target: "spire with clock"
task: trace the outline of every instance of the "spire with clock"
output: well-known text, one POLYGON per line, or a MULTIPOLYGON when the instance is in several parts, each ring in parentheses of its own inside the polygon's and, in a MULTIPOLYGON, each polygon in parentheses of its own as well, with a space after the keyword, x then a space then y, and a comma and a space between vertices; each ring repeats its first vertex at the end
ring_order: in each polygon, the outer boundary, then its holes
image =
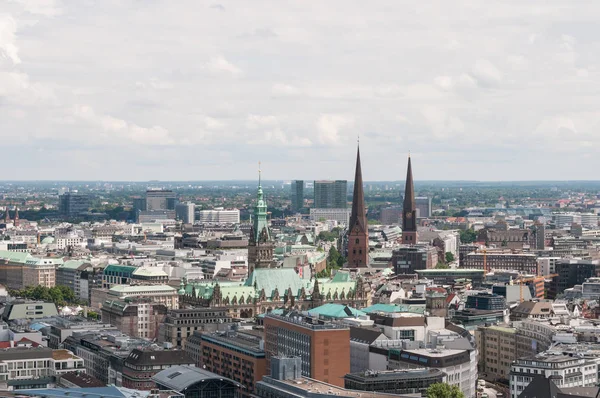
POLYGON ((416 207, 412 171, 410 153, 408 157, 408 162, 406 182, 402 215, 402 243, 412 245, 417 243, 417 230, 416 207))
POLYGON ((368 226, 364 199, 363 184, 360 156, 360 149, 358 146, 354 183, 354 187, 350 222, 348 228, 348 254, 346 267, 351 268, 359 268, 368 267, 369 255, 368 226))

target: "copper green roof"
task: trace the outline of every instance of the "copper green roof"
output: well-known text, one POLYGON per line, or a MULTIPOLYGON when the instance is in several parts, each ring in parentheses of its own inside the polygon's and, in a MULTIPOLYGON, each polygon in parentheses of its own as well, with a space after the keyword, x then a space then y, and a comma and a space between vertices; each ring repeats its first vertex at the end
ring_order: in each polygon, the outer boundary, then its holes
POLYGON ((32 259, 33 257, 28 253, 19 252, 15 252, 4 250, 0 250, 0 259, 4 259, 15 263, 23 263, 23 264, 28 260, 32 259))
POLYGON ((91 264, 89 262, 80 260, 68 260, 58 267, 58 268, 63 269, 71 269, 76 270, 80 267, 85 264, 88 264, 91 268, 91 264))
POLYGON ((276 288, 282 297, 290 287, 294 296, 299 296, 300 292, 303 287, 308 288, 308 284, 300 278, 294 269, 290 268, 278 268, 270 269, 266 268, 262 269, 255 269, 244 285, 252 287, 256 286, 257 293, 264 289, 266 297, 271 298, 276 288))
POLYGON ((334 318, 338 319, 341 318, 356 317, 366 315, 366 313, 362 311, 356 309, 345 305, 332 303, 328 303, 309 310, 308 312, 312 315, 317 314, 326 318, 334 318))
POLYGON ((104 273, 111 272, 118 272, 131 273, 137 269, 137 267, 118 264, 110 264, 104 269, 104 273))

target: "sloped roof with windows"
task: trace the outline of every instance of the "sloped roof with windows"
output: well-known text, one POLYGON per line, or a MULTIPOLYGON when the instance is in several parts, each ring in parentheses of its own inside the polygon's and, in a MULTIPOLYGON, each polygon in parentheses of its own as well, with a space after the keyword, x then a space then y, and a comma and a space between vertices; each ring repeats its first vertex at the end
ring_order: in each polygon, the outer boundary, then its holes
POLYGON ((152 380, 158 384, 179 392, 182 392, 195 384, 215 380, 228 382, 240 388, 244 387, 239 383, 227 378, 200 368, 189 366, 173 366, 159 372, 152 377, 152 380))

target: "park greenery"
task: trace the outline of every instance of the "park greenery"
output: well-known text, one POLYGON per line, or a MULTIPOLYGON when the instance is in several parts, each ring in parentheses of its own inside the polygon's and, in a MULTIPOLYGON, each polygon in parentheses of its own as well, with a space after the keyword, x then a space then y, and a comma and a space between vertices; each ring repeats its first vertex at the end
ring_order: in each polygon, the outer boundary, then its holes
POLYGON ((454 385, 451 385, 443 383, 436 383, 429 386, 427 390, 426 397, 429 398, 465 398, 465 396, 458 386, 454 385))
POLYGON ((19 290, 9 290, 10 296, 42 301, 53 302, 59 306, 80 304, 80 301, 75 296, 74 291, 65 286, 57 286, 49 288, 39 285, 35 286, 29 286, 19 290))
POLYGON ((330 249, 326 262, 327 262, 326 268, 318 273, 317 272, 317 277, 320 278, 330 277, 332 273, 332 270, 336 270, 342 268, 346 260, 333 245, 330 249))

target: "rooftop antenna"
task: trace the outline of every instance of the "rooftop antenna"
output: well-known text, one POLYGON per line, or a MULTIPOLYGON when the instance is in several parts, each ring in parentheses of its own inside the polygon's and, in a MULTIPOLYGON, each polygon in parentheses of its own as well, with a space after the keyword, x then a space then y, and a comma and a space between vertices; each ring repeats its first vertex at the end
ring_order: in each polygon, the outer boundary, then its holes
POLYGON ((259 187, 261 184, 261 163, 259 160, 258 165, 259 181, 259 187))

